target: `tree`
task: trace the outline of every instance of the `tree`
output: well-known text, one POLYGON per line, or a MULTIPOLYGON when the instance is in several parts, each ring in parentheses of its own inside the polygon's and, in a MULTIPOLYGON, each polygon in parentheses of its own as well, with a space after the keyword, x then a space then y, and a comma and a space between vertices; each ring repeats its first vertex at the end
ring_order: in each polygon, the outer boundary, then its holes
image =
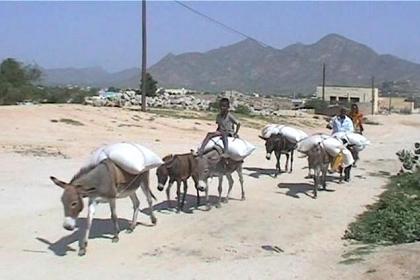
POLYGON ((35 67, 28 65, 26 66, 12 58, 7 58, 0 63, 0 104, 14 104, 25 99, 29 99, 36 95, 40 95, 40 90, 31 83, 39 79, 41 75, 41 71, 35 67))
MULTIPOLYGON (((146 75, 146 96, 147 96, 151 97, 156 96, 157 86, 158 82, 154 80, 150 73, 147 72, 146 75)), ((142 78, 140 88, 142 88, 143 80, 142 78)))

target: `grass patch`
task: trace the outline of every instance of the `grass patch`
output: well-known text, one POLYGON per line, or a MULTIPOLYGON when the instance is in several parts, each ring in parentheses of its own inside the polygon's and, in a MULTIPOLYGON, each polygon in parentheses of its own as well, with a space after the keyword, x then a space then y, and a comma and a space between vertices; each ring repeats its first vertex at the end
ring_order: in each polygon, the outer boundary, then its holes
POLYGON ((388 244, 396 244, 420 241, 420 171, 412 174, 406 174, 392 178, 387 190, 380 196, 378 202, 368 207, 368 210, 357 218, 357 220, 349 225, 348 229, 345 233, 344 238, 357 240, 365 243, 388 244))

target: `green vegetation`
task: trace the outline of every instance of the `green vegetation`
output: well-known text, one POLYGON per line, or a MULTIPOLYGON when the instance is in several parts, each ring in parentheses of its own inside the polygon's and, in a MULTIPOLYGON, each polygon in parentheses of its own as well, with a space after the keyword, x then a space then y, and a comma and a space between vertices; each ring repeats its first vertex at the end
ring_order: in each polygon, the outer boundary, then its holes
POLYGON ((316 111, 320 111, 325 110, 328 106, 329 105, 328 102, 324 101, 323 101, 320 99, 310 99, 305 103, 305 107, 310 108, 316 109, 314 110, 316 111))
POLYGON ((45 87, 36 85, 42 74, 38 68, 28 65, 24 65, 12 58, 7 58, 0 63, 0 105, 13 105, 26 100, 36 103, 83 103, 85 96, 89 96, 96 95, 97 91, 96 89, 84 90, 77 88, 45 87))
POLYGON ((251 116, 251 111, 249 107, 245 105, 238 105, 235 110, 236 113, 249 116, 250 114, 251 116))
POLYGON ((404 174, 400 176, 392 178, 387 190, 381 195, 379 201, 373 205, 368 207, 367 211, 358 217, 357 221, 350 224, 348 229, 345 234, 344 238, 357 240, 366 243, 395 244, 420 241, 420 171, 410 174, 404 174))
MULTIPOLYGON (((146 96, 152 97, 156 96, 157 90, 157 81, 155 81, 150 73, 146 72, 146 96)), ((143 79, 142 77, 141 83, 141 87, 142 89, 143 79)))

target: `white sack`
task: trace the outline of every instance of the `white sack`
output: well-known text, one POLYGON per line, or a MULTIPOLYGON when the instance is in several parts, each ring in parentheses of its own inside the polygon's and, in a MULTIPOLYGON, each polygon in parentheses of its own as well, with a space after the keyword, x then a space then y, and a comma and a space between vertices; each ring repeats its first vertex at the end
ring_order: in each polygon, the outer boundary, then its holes
POLYGON ((282 125, 272 124, 268 124, 263 128, 261 132, 261 136, 265 138, 269 138, 272 135, 279 134, 281 129, 286 126, 282 125))
POLYGON ((297 147, 297 151, 301 152, 302 153, 306 153, 310 151, 314 146, 320 144, 318 143, 322 143, 324 139, 326 139, 330 137, 329 135, 321 134, 316 134, 309 136, 299 141, 297 147))
POLYGON ((343 140, 347 141, 348 144, 353 145, 357 151, 362 151, 366 146, 370 144, 370 141, 365 137, 364 136, 357 133, 349 132, 338 132, 332 135, 332 136, 337 138, 343 140))
POLYGON ((304 132, 302 130, 291 127, 285 126, 281 128, 280 129, 280 134, 286 137, 288 141, 293 142, 291 143, 296 143, 305 138, 309 136, 304 132))
POLYGON ((117 144, 112 144, 101 147, 95 151, 93 153, 90 157, 88 163, 90 165, 96 165, 100 163, 104 159, 108 158, 114 162, 118 166, 127 172, 131 174, 138 174, 159 166, 163 163, 161 159, 155 153, 144 147, 138 144, 130 143, 115 143, 117 144))
POLYGON ((340 152, 341 151, 345 150, 345 146, 343 145, 341 141, 333 137, 329 137, 329 138, 323 140, 323 146, 324 146, 326 151, 329 155, 333 157, 337 156, 340 152))
POLYGON ((351 153, 348 149, 345 149, 342 151, 343 155, 343 164, 344 168, 349 166, 353 164, 354 163, 354 159, 351 153))
MULTIPOLYGON (((250 155, 255 149, 255 146, 245 140, 238 138, 228 137, 228 149, 227 153, 232 160, 237 160, 239 161, 250 155)), ((211 139, 204 149, 204 153, 212 149, 217 145, 224 149, 223 141, 222 141, 221 137, 218 136, 211 139)))

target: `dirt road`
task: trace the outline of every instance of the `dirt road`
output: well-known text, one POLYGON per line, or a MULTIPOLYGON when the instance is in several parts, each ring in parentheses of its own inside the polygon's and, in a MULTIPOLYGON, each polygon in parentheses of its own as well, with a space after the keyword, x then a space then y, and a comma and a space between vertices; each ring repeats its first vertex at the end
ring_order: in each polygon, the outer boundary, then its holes
MULTIPOLYGON (((220 208, 204 212, 204 208, 194 209, 195 191, 191 183, 187 199, 190 210, 179 214, 167 209, 164 193, 156 190, 156 177, 152 176, 152 189, 159 199, 156 203, 158 225, 152 226, 147 215, 139 216, 139 225, 132 234, 121 233, 119 243, 113 244, 110 239, 112 228, 108 206, 104 204, 97 209, 86 257, 77 257, 78 232, 69 232, 62 229, 63 211, 60 200, 61 190, 49 181, 49 176, 53 175, 63 180, 69 180, 82 164, 92 149, 106 143, 131 140, 143 144, 162 156, 171 153, 182 153, 196 147, 207 131, 215 129, 213 122, 188 119, 174 119, 113 108, 98 108, 68 105, 45 105, 41 106, 0 107, 0 114, 0 264, 0 279, 174 279, 413 279, 420 276, 418 266, 419 244, 376 249, 359 262, 349 264, 343 256, 357 247, 341 239, 348 224, 381 194, 389 176, 400 169, 394 153, 398 150, 410 147, 420 136, 420 116, 374 116, 381 125, 366 125, 366 135, 373 144, 362 153, 358 168, 352 171, 352 181, 348 184, 337 184, 334 174, 327 190, 320 192, 317 200, 312 198, 312 181, 304 178, 307 173, 305 159, 295 158, 294 173, 272 177, 274 162, 265 160, 265 151, 257 130, 244 127, 240 136, 257 145, 257 151, 245 161, 245 181, 246 201, 231 200, 220 208)), ((122 229, 126 228, 132 212, 130 199, 117 200, 117 211, 122 229)), ((240 198, 240 189, 236 178, 232 198, 240 198)), ((214 201, 217 191, 215 179, 210 192, 214 201)), ((304 129, 309 133, 326 131, 321 125, 319 129, 304 129)), ((141 208, 146 207, 145 199, 141 197, 141 208)), ((86 210, 80 219, 83 225, 86 210)))

